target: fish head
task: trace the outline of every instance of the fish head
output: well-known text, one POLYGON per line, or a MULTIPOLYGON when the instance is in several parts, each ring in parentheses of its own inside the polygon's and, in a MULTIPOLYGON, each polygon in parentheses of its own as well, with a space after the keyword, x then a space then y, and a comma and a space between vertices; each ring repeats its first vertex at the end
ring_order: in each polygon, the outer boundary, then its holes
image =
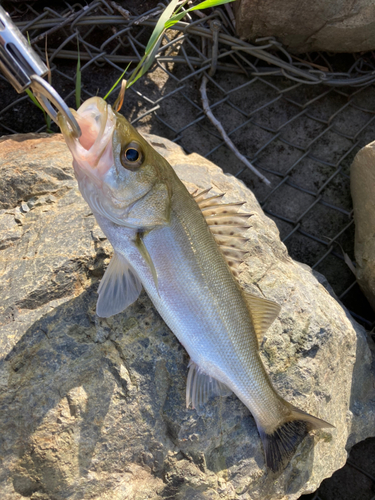
POLYGON ((159 225, 169 224, 171 197, 171 176, 174 172, 168 163, 135 129, 122 115, 114 111, 108 103, 99 97, 92 97, 81 105, 77 112, 71 110, 81 129, 82 134, 79 138, 75 137, 64 115, 58 114, 58 123, 73 157, 73 166, 80 190, 95 215, 99 214, 117 224, 136 229, 149 229, 159 225))

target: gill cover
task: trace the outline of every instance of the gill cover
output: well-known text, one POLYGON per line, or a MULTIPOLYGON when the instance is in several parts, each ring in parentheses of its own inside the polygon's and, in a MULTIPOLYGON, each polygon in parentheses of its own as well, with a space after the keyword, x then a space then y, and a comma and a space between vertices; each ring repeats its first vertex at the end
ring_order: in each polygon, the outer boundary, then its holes
POLYGON ((72 111, 82 130, 82 135, 79 139, 74 137, 64 117, 59 115, 59 124, 68 146, 72 153, 74 160, 73 164, 81 193, 95 214, 99 214, 119 225, 137 229, 151 229, 156 226, 168 224, 170 219, 171 177, 175 173, 163 157, 159 155, 122 115, 113 111, 111 107, 101 98, 95 97, 86 101, 76 112, 72 111))

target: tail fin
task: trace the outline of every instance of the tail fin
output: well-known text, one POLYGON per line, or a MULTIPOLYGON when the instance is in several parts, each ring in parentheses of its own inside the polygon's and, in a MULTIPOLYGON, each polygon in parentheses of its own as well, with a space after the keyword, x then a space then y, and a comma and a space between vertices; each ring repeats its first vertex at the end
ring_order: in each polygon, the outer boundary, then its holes
POLYGON ((263 444, 266 464, 268 468, 275 472, 279 472, 285 468, 294 454, 298 446, 306 436, 310 430, 324 428, 333 428, 334 426, 303 411, 284 401, 286 405, 290 410, 290 415, 285 418, 271 433, 267 433, 259 424, 258 429, 263 444))

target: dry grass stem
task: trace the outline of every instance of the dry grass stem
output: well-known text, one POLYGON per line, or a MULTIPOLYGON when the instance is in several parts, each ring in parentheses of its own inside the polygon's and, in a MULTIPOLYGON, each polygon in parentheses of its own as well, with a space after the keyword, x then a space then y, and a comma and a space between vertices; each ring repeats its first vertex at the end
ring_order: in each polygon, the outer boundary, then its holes
POLYGON ((210 108, 207 95, 207 90, 206 90, 208 78, 204 75, 202 79, 202 83, 200 89, 203 108, 206 115, 217 129, 227 145, 241 162, 242 162, 267 185, 270 186, 271 182, 262 174, 249 162, 245 156, 240 153, 229 137, 226 133, 222 125, 213 114, 210 108))

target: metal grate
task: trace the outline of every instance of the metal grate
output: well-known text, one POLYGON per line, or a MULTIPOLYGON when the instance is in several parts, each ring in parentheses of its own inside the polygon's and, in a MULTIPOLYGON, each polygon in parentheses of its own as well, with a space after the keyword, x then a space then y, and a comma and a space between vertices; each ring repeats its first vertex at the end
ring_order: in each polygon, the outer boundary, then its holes
MULTIPOLYGON (((155 65, 147 75, 128 90, 123 112, 142 131, 163 135, 180 144, 186 151, 199 153, 241 179, 253 190, 264 210, 276 223, 292 257, 309 265, 326 276, 336 293, 355 317, 368 329, 373 329, 375 317, 344 260, 343 250, 353 259, 354 232, 348 170, 356 152, 374 139, 375 101, 375 54, 336 56, 318 54, 295 57, 290 55, 272 38, 262 39, 254 46, 236 38, 228 10, 222 8, 188 19, 188 23, 179 23, 165 35, 155 65), (211 109, 238 148, 272 183, 271 189, 257 179, 231 152, 216 129, 204 114, 199 89, 200 78, 205 74, 208 79, 208 93, 211 109), (220 21, 220 33, 210 24, 212 20, 220 21)), ((75 107, 76 67, 79 47, 82 79, 82 100, 97 94, 103 96, 121 74, 128 62, 138 62, 158 17, 165 5, 148 0, 149 12, 139 15, 134 9, 127 13, 123 9, 136 2, 123 2, 123 6, 103 0, 96 0, 87 5, 55 3, 53 9, 39 4, 4 4, 43 59, 47 51, 53 85, 71 107, 75 107)), ((27 96, 16 94, 4 79, 0 79, 0 134, 46 131, 46 121, 27 96)))

